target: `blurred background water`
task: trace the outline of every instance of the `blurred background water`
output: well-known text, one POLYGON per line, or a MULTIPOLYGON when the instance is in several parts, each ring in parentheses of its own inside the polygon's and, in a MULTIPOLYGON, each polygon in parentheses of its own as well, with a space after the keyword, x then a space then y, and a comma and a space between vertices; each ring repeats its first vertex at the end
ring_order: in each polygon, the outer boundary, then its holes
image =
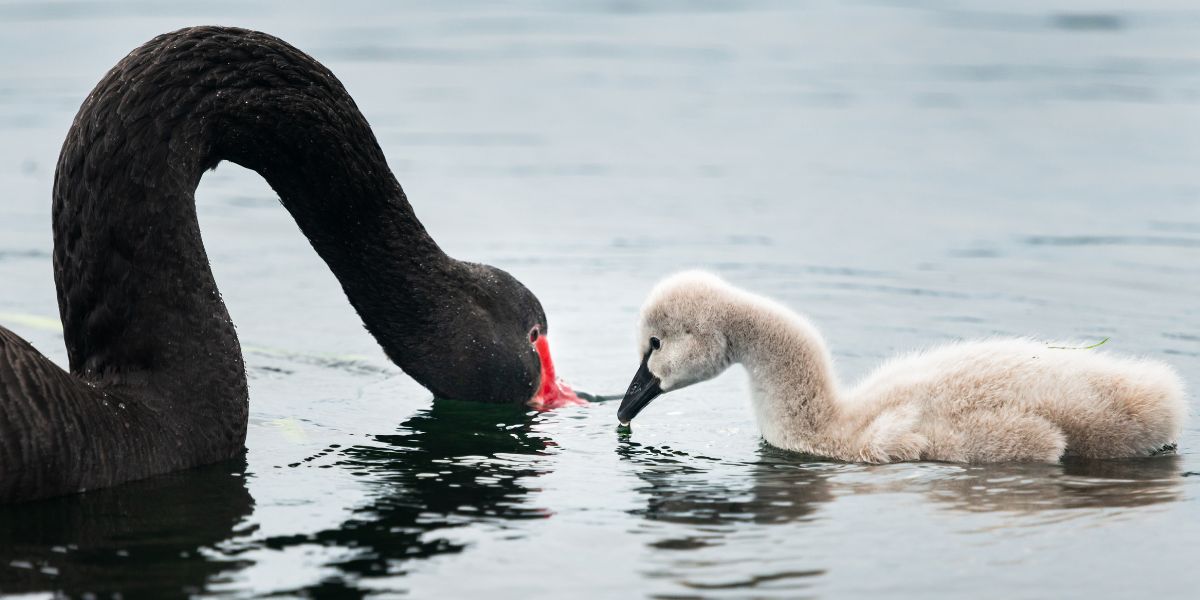
MULTIPOLYGON (((158 33, 193 24, 232 24, 274 33, 321 60, 340 77, 367 116, 420 218, 450 254, 506 268, 537 293, 546 307, 560 372, 581 390, 621 393, 637 364, 632 336, 637 307, 655 280, 679 268, 704 267, 809 314, 830 340, 841 377, 850 382, 892 353, 954 339, 1002 334, 1108 342, 1106 349, 1167 360, 1200 387, 1200 6, 1185 0, 914 1, 586 0, 575 2, 73 2, 0 1, 0 321, 65 365, 51 272, 50 189, 58 149, 78 105, 102 74, 127 52, 158 33)), ((541 414, 438 401, 388 362, 269 188, 254 174, 225 163, 201 182, 197 206, 213 267, 246 349, 251 386, 251 419, 246 459, 73 497, 0 508, 0 592, 150 595, 322 595, 560 597, 565 593, 612 597, 1193 597, 1200 536, 1200 434, 1193 423, 1172 458, 1053 465, 854 465, 814 462, 765 447, 756 435, 742 370, 659 400, 625 437, 615 432, 615 403, 541 414)))

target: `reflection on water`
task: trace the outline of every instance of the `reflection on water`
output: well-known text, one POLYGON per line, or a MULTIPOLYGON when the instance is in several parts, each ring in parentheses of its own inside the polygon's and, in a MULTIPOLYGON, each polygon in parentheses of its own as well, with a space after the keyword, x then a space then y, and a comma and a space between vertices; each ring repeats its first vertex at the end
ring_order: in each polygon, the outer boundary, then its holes
MULTIPOLYGON (((636 490, 646 496, 646 507, 632 512, 650 521, 662 521, 697 526, 710 533, 721 530, 712 527, 750 523, 762 525, 781 524, 808 520, 825 504, 844 494, 918 493, 957 511, 1022 513, 1076 509, 1138 507, 1174 501, 1182 498, 1182 458, 1176 455, 1142 458, 1103 460, 1069 458, 1058 464, 1029 463, 968 465, 933 463, 903 463, 879 466, 821 462, 762 444, 757 462, 731 465, 711 458, 694 456, 668 447, 647 446, 626 440, 616 449, 621 458, 640 466, 637 475, 646 485, 636 490)), ((687 545, 665 540, 653 544, 680 549, 687 545)), ((719 542, 719 535, 708 535, 702 545, 719 542)))
POLYGON ((827 465, 797 461, 785 452, 763 445, 758 462, 740 465, 718 476, 704 466, 722 466, 716 459, 690 456, 686 453, 665 447, 650 446, 627 440, 618 445, 617 452, 622 459, 638 465, 637 475, 646 485, 636 490, 646 496, 646 507, 631 512, 649 521, 660 521, 701 526, 706 533, 686 540, 660 540, 652 543, 655 547, 681 549, 694 545, 709 545, 720 542, 715 526, 730 526, 731 532, 739 523, 782 524, 809 518, 821 505, 833 499, 827 465))
POLYGON ((1174 501, 1182 498, 1181 457, 1170 456, 1116 460, 1067 459, 1060 465, 986 465, 963 467, 958 474, 948 474, 929 486, 928 493, 937 500, 948 503, 953 509, 984 512, 1000 511, 1023 513, 1068 509, 1140 507, 1174 501))
POLYGON ((623 440, 616 450, 621 459, 637 466, 637 476, 645 485, 634 489, 644 497, 645 506, 629 512, 644 520, 633 532, 648 537, 647 547, 661 552, 646 573, 649 578, 671 580, 684 589, 768 594, 810 594, 812 585, 829 571, 805 553, 777 556, 773 546, 808 535, 805 530, 819 523, 824 507, 841 497, 916 495, 953 512, 964 511, 998 517, 994 525, 963 531, 963 535, 986 536, 1070 521, 1074 517, 1105 515, 1115 519, 1127 518, 1115 509, 1162 505, 1182 498, 1181 457, 1171 456, 1123 460, 1068 460, 1061 464, 1005 464, 993 465, 905 464, 874 466, 820 462, 761 444, 756 462, 732 464, 671 449, 623 440), (724 555, 721 546, 745 544, 751 539, 760 551, 749 556, 724 555))
POLYGON ((551 441, 531 431, 532 415, 518 407, 481 405, 441 399, 402 424, 397 433, 373 437, 377 444, 349 447, 335 466, 373 479, 371 502, 354 510, 352 517, 337 527, 313 534, 266 539, 260 543, 267 548, 282 549, 290 546, 312 544, 351 549, 351 556, 332 564, 342 575, 322 582, 310 591, 332 592, 353 590, 360 578, 404 574, 406 562, 442 554, 461 552, 466 546, 445 536, 448 530, 469 525, 502 528, 517 527, 512 521, 547 518, 549 510, 527 505, 529 479, 546 473, 544 455, 551 441))
POLYGON ((404 575, 406 562, 464 550, 466 544, 448 539, 447 531, 467 525, 517 529, 518 521, 547 518, 552 511, 527 504, 529 479, 546 473, 545 454, 552 441, 530 430, 534 414, 520 408, 439 400, 401 425, 396 433, 374 436, 374 444, 346 448, 335 467, 372 479, 372 498, 338 527, 305 535, 253 538, 254 527, 238 527, 254 506, 244 483, 245 461, 218 465, 91 493, 0 508, 0 593, 58 590, 72 594, 121 592, 156 596, 199 592, 223 580, 222 573, 246 564, 239 556, 251 550, 282 550, 296 546, 317 545, 351 550, 349 555, 329 565, 341 574, 295 592, 308 594, 353 593, 362 578, 404 575))
POLYGON ((251 514, 254 504, 245 484, 246 460, 240 459, 187 472, 157 477, 114 488, 12 506, 0 506, 0 594, 58 590, 73 596, 122 594, 126 596, 165 597, 198 593, 244 564, 234 557, 224 557, 212 550, 221 542, 251 535, 254 528, 243 526, 243 520, 251 514))
MULTIPOLYGON (((201 592, 246 564, 250 551, 277 551, 313 545, 350 551, 329 564, 338 574, 289 593, 354 595, 369 579, 384 578, 369 588, 404 591, 403 578, 414 561, 466 551, 471 544, 453 538, 455 528, 488 528, 521 538, 523 520, 548 518, 554 511, 531 500, 533 481, 550 473, 548 454, 555 442, 533 428, 535 416, 522 410, 440 400, 403 423, 394 434, 376 435, 373 443, 343 449, 334 467, 371 479, 371 497, 338 526, 306 535, 255 537, 255 528, 246 523, 254 504, 244 484, 244 460, 65 498, 0 508, 0 565, 6 565, 0 590, 9 593, 55 589, 74 595, 118 591, 152 595, 201 592)), ((695 551, 707 556, 727 545, 770 540, 774 530, 803 536, 806 525, 818 524, 823 510, 841 496, 918 495, 949 511, 1024 515, 1053 514, 1056 518, 1006 524, 1030 527, 1062 520, 1075 510, 1132 508, 1167 503, 1182 498, 1182 456, 1106 461, 1069 460, 1059 465, 1027 464, 991 465, 908 464, 875 466, 822 462, 760 443, 751 461, 733 462, 623 438, 614 451, 642 483, 630 490, 642 497, 642 506, 628 512, 639 521, 633 533, 645 537, 648 549, 665 553, 648 566, 647 577, 671 579, 690 591, 801 593, 828 571, 809 561, 764 560, 739 569, 712 571, 712 558, 686 558, 695 551)))

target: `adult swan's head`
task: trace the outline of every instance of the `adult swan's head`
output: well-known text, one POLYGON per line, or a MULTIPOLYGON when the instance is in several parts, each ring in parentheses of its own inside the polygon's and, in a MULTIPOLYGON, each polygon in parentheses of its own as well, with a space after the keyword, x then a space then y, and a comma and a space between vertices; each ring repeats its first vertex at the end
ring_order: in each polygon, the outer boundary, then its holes
POLYGON ((377 309, 364 307, 362 302, 355 302, 368 327, 377 338, 390 358, 410 375, 439 397, 493 402, 542 403, 544 386, 538 386, 545 376, 550 385, 554 370, 546 340, 547 320, 540 302, 527 288, 507 272, 493 266, 450 260, 444 271, 427 273, 425 277, 400 285, 425 288, 432 301, 421 307, 408 307, 404 302, 386 298, 377 309))

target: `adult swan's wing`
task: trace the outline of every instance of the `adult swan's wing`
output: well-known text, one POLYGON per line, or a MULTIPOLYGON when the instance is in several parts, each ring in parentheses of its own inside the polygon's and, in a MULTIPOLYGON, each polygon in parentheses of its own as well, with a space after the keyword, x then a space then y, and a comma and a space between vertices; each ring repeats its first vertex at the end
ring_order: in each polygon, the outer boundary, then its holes
POLYGON ((173 435, 188 433, 174 430, 141 402, 127 398, 119 391, 102 391, 67 373, 11 331, 0 326, 0 502, 28 499, 78 491, 179 468, 187 464, 183 452, 169 452, 166 441, 173 435))

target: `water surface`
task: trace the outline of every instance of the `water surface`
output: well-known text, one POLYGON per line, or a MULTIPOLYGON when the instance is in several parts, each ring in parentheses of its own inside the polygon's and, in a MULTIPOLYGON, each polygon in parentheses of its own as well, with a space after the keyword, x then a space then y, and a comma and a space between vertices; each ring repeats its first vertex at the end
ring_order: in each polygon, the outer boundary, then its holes
MULTIPOLYGON (((273 32, 312 54, 338 74, 367 116, 421 219, 450 254, 504 267, 530 286, 545 304, 560 371, 581 390, 621 392, 638 364, 631 335, 637 308, 653 281, 679 268, 704 267, 809 314, 829 339, 841 377, 850 382, 896 351, 993 334, 1108 342, 1105 349, 1163 359, 1200 387, 1200 11, 1184 1, 917 2, 621 1, 496 3, 102 3, 29 1, 0 3, 0 7, 0 320, 65 365, 50 264, 50 188, 57 151, 78 105, 100 76, 126 52, 157 33, 195 23, 235 24, 273 32)), ((0 592, 257 595, 562 597, 566 593, 627 597, 1192 597, 1200 526, 1200 430, 1190 425, 1175 457, 1053 465, 837 464, 779 452, 761 443, 749 412, 744 371, 662 398, 640 416, 630 436, 616 432, 614 403, 542 414, 437 400, 389 364, 269 188, 254 174, 226 163, 201 183, 198 209, 214 270, 247 351, 252 400, 246 459, 76 496, 0 508, 0 592)))

